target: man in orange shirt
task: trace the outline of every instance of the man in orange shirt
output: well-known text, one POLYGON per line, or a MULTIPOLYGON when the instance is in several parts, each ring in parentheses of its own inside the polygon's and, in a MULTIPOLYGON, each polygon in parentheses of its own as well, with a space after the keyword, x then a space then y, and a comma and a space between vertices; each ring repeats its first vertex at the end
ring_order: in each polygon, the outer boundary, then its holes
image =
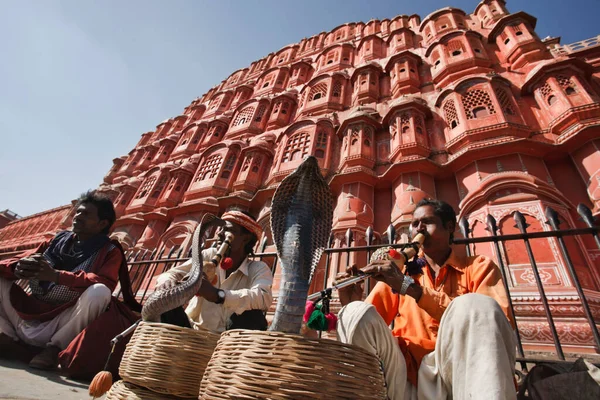
MULTIPOLYGON (((377 355, 382 362, 389 399, 515 399, 514 373, 516 341, 508 308, 508 302, 500 271, 493 261, 484 256, 463 257, 453 250, 451 245, 456 224, 456 214, 450 205, 442 201, 426 199, 417 204, 411 224, 411 234, 422 233, 426 236, 422 248, 421 269, 414 262, 406 275, 401 272, 403 265, 389 260, 376 261, 362 268, 362 272, 369 274, 379 281, 364 303, 358 300, 363 296, 360 285, 349 286, 340 290, 340 300, 345 307, 339 312, 338 335, 341 341, 358 345, 377 355), (393 330, 388 327, 394 321, 393 330)), ((359 272, 355 265, 345 273, 338 274, 338 280, 359 272)))

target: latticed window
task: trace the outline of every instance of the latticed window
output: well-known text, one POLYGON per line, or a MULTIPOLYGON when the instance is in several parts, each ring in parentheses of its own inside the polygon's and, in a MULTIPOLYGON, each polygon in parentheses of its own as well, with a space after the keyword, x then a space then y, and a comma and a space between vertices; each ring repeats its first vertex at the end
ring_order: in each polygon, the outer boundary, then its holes
POLYGON ((182 146, 186 144, 190 139, 193 133, 192 131, 194 131, 191 129, 189 130, 188 130, 182 138, 180 143, 179 146, 182 146))
POLYGON ((252 161, 253 155, 253 153, 249 153, 246 157, 242 166, 241 171, 243 172, 247 171, 252 161))
POLYGON ((359 142, 359 129, 358 127, 354 127, 351 131, 350 142, 351 146, 354 146, 358 144, 359 142))
POLYGON ((233 123, 233 126, 238 126, 250 122, 252 116, 254 112, 255 108, 254 106, 249 106, 240 111, 236 117, 233 123))
POLYGON ((282 162, 292 161, 301 159, 309 153, 310 139, 310 135, 306 132, 298 132, 289 139, 283 154, 282 162))
POLYGON ((558 83, 568 96, 569 95, 574 94, 576 93, 575 86, 576 86, 571 78, 568 77, 563 75, 557 75, 556 79, 558 83))
POLYGON ((219 137, 221 134, 223 130, 223 126, 219 125, 216 125, 211 128, 211 135, 217 137, 219 137))
POLYGON ((394 139, 397 133, 397 123, 395 118, 389 126, 390 136, 391 134, 392 139, 394 139))
POLYGON ((509 29, 516 35, 514 36, 519 36, 523 35, 523 31, 522 24, 517 24, 509 26, 509 29))
POLYGON ((262 163, 263 158, 261 155, 257 155, 254 159, 252 163, 252 167, 251 172, 253 173, 257 173, 259 170, 262 163))
POLYGON ((323 131, 319 131, 317 135, 317 137, 315 155, 318 158, 324 158, 327 147, 328 136, 327 132, 323 131))
POLYGON ((455 105, 454 100, 450 99, 444 104, 443 109, 445 117, 447 123, 451 128, 452 129, 459 125, 459 121, 458 116, 455 105))
POLYGON ((328 89, 327 83, 323 82, 318 84, 311 88, 309 95, 309 101, 314 101, 325 97, 327 93, 327 89, 328 89))
POLYGON ((448 43, 447 48, 448 53, 452 56, 456 56, 461 55, 464 51, 464 49, 462 41, 458 39, 454 40, 453 40, 448 43))
POLYGON ((157 175, 155 175, 146 179, 146 180, 140 189, 137 196, 136 195, 136 199, 141 199, 147 197, 147 196, 152 188, 157 179, 157 175))
POLYGON ((425 125, 423 119, 420 115, 417 115, 415 118, 415 130, 417 134, 422 135, 425 131, 425 125))
POLYGON ((230 177, 231 173, 234 169, 237 158, 237 153, 231 153, 226 159, 221 176, 221 178, 225 178, 226 179, 230 177))
POLYGON ((272 114, 277 114, 281 108, 282 102, 281 100, 278 100, 275 104, 273 108, 273 110, 272 114))
POLYGON ((163 175, 158 181, 158 182, 153 191, 151 197, 154 198, 158 198, 162 192, 168 180, 168 176, 163 175))
POLYGON ((207 179, 211 179, 215 177, 221 165, 222 161, 222 156, 218 154, 213 154, 205 160, 200 168, 195 181, 201 181, 207 179))
POLYGON ((449 19, 446 17, 442 17, 444 18, 440 18, 438 22, 436 24, 436 29, 438 33, 446 30, 451 28, 451 24, 449 19))
POLYGON ((502 88, 496 88, 495 92, 499 103, 504 114, 509 115, 516 115, 515 109, 511 100, 506 90, 502 88))
POLYGON ((557 100, 556 96, 551 93, 553 93, 552 89, 548 83, 547 82, 537 88, 536 90, 542 99, 549 105, 553 105, 557 100))
POLYGON ((373 131, 371 127, 365 126, 363 130, 363 134, 364 138, 363 144, 367 147, 370 147, 373 136, 373 131))
POLYGON ((253 120, 256 122, 260 122, 266 111, 266 105, 262 104, 258 107, 258 108, 255 119, 253 120))
POLYGON ((400 117, 400 121, 401 133, 404 134, 408 133, 410 130, 410 125, 409 121, 411 116, 407 113, 403 113, 400 117))
POLYGON ((192 138, 192 142, 193 144, 197 144, 204 133, 204 129, 201 129, 196 132, 192 138))
POLYGON ((333 85, 332 96, 335 97, 340 97, 341 95, 342 88, 342 84, 340 81, 336 81, 333 85))
POLYGON ((491 99, 487 91, 479 89, 468 90, 468 92, 462 96, 462 103, 466 113, 467 119, 474 119, 483 117, 494 114, 496 113, 491 99))
POLYGON ((287 114, 290 104, 287 102, 283 102, 281 113, 282 114, 287 114))
POLYGON ((434 67, 434 69, 438 67, 441 63, 440 57, 437 51, 436 51, 432 53, 432 60, 434 67))

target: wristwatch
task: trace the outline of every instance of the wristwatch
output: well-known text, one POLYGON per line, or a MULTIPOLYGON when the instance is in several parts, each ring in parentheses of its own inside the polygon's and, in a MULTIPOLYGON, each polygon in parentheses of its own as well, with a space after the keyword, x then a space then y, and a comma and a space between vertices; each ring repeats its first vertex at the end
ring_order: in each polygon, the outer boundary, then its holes
POLYGON ((405 275, 400 289, 400 294, 405 296, 410 285, 414 284, 415 282, 413 278, 407 275, 406 277, 405 275))
POLYGON ((215 304, 223 304, 225 300, 225 291, 221 289, 218 289, 217 292, 217 302, 216 300, 215 304))

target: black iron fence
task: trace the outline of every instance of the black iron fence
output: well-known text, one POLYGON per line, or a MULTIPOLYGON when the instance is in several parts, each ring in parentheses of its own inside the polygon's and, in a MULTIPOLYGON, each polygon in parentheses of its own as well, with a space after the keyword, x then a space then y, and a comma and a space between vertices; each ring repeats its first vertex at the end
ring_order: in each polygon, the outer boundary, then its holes
MULTIPOLYGON (((596 353, 600 354, 600 334, 589 304, 576 272, 564 238, 571 236, 579 236, 592 235, 600 250, 599 226, 595 221, 589 207, 579 204, 577 211, 588 227, 575 229, 560 229, 561 222, 557 214, 552 208, 548 207, 545 214, 550 231, 528 232, 525 218, 518 210, 512 215, 519 233, 499 235, 496 221, 492 215, 487 216, 487 229, 489 236, 481 237, 470 237, 469 225, 466 219, 459 220, 459 228, 464 238, 454 240, 455 245, 464 245, 468 256, 472 253, 471 246, 478 243, 491 243, 496 251, 496 262, 502 273, 504 286, 508 294, 510 311, 517 327, 516 331, 518 342, 518 360, 526 371, 526 363, 534 363, 542 361, 533 357, 526 357, 524 351, 513 302, 507 276, 507 268, 502 257, 501 244, 511 241, 521 241, 525 247, 537 288, 556 352, 555 358, 559 361, 565 360, 565 356, 538 267, 530 241, 541 238, 555 238, 582 307, 583 313, 592 333, 596 353)), ((313 287, 315 291, 322 290, 316 285, 322 285, 324 291, 331 283, 331 272, 341 270, 341 265, 350 266, 352 262, 364 265, 370 258, 373 251, 383 246, 401 247, 407 244, 397 243, 395 228, 391 224, 386 231, 384 243, 374 244, 373 228, 368 228, 364 233, 364 246, 333 247, 333 235, 321 261, 322 266, 315 276, 313 287)), ((184 255, 182 249, 173 249, 167 254, 147 251, 129 252, 128 259, 133 290, 142 303, 153 290, 154 277, 189 259, 191 251, 184 255)), ((275 276, 278 266, 278 258, 276 252, 266 252, 268 243, 266 237, 259 245, 259 250, 253 257, 269 263, 275 276)), ((349 229, 345 234, 344 243, 355 244, 353 231, 349 229)), ((367 281, 365 288, 365 295, 372 287, 372 283, 367 281)))

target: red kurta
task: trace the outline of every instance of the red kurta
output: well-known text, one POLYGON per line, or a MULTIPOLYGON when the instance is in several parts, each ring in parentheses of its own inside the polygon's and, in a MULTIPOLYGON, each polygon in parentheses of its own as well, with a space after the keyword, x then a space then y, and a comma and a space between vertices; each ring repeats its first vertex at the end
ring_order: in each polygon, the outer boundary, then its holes
MULTIPOLYGON (((111 241, 100 249, 89 272, 77 271, 78 272, 59 271, 58 284, 68 286, 73 290, 82 293, 89 287, 97 283, 105 284, 113 292, 117 284, 121 265, 125 263, 124 255, 118 242, 111 241)), ((76 303, 77 299, 61 304, 52 304, 44 302, 25 292, 19 285, 13 284, 11 288, 10 297, 11 303, 22 319, 27 320, 48 321, 76 303)), ((10 280, 18 280, 14 273, 17 262, 22 258, 35 253, 43 253, 51 241, 47 241, 34 250, 25 251, 20 256, 0 261, 0 277, 10 280)))

